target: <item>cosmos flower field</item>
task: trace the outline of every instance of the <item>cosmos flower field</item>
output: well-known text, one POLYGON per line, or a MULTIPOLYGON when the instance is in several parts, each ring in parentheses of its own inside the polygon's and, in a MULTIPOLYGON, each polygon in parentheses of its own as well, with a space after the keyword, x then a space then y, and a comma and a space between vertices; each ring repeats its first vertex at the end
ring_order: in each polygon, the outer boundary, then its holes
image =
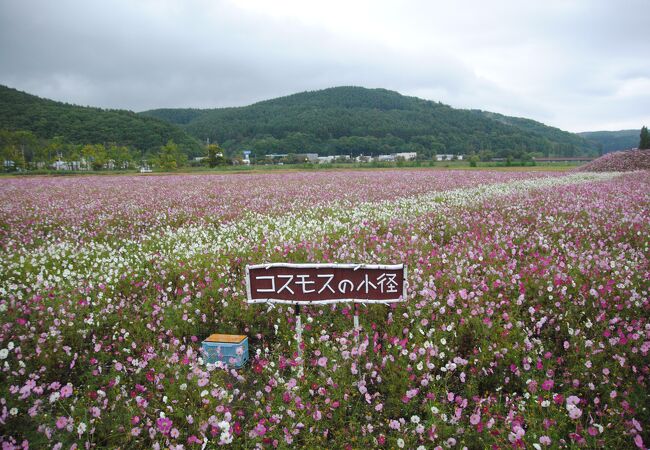
POLYGON ((647 448, 650 444, 650 172, 592 173, 399 170, 267 174, 0 178, 0 440, 4 448, 306 448, 647 448), (296 357, 294 308, 281 305, 246 305, 244 266, 264 262, 406 263, 409 273, 408 299, 394 305, 359 305, 361 330, 353 329, 353 304, 303 306, 304 365, 296 357), (203 364, 200 342, 211 333, 247 334, 251 361, 239 370, 203 364))

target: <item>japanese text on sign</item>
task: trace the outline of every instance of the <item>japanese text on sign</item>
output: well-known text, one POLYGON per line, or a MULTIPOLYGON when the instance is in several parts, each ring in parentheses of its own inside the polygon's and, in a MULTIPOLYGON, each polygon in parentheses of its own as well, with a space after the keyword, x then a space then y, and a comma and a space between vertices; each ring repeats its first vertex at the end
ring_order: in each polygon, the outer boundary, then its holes
POLYGON ((249 303, 273 302, 284 303, 326 303, 350 301, 386 303, 405 300, 406 268, 402 265, 305 264, 288 264, 280 263, 275 264, 247 266, 247 291, 249 303))

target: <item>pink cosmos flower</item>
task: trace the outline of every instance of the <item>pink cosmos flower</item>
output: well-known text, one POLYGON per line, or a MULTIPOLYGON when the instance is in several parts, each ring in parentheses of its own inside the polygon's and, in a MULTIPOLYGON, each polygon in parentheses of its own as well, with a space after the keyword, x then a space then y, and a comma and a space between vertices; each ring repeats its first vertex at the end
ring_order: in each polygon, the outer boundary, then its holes
POLYGON ((58 429, 62 429, 67 425, 68 421, 68 419, 64 417, 58 417, 57 421, 56 422, 56 426, 58 429))
POLYGON ((554 386, 554 381, 549 379, 546 379, 542 384, 542 389, 546 391, 550 391, 554 386))
POLYGON ((576 396, 569 396, 566 400, 567 406, 570 405, 574 405, 574 406, 580 403, 580 399, 576 396))
POLYGON ((187 442, 189 444, 201 444, 202 442, 199 438, 194 435, 192 435, 188 437, 187 442))
POLYGON ((72 395, 73 391, 72 385, 68 384, 64 386, 63 386, 60 391, 61 398, 66 398, 72 395))
POLYGON ((259 436, 263 436, 266 434, 267 430, 267 429, 262 423, 258 423, 255 428, 254 430, 257 435, 259 436))
POLYGON ((582 410, 581 409, 574 406, 572 406, 572 407, 568 409, 569 417, 574 420, 578 419, 582 414, 582 410))
POLYGON ((157 425, 158 430, 165 435, 169 433, 172 427, 173 423, 171 419, 165 417, 163 418, 159 418, 156 423, 157 425))

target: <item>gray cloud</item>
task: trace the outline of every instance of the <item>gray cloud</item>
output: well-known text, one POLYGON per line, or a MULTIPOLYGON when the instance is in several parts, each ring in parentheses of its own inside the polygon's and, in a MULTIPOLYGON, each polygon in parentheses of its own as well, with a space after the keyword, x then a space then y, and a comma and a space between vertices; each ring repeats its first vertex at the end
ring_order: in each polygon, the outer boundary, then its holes
POLYGON ((646 56, 650 35, 645 19, 646 0, 605 1, 591 0, 528 2, 509 0, 453 2, 404 1, 354 1, 302 2, 295 0, 214 0, 165 1, 143 0, 92 1, 4 0, 0 4, 0 83, 53 99, 85 105, 140 110, 162 107, 207 107, 238 106, 281 95, 341 85, 383 87, 461 107, 483 109, 536 119, 569 130, 637 128, 650 122, 650 60, 646 56))

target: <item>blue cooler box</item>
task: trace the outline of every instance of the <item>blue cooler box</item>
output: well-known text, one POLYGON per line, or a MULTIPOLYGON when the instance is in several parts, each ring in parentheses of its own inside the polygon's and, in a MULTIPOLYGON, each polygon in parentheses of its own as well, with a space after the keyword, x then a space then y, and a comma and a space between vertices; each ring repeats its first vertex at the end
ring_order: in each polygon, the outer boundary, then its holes
POLYGON ((203 357, 206 364, 215 364, 220 361, 226 364, 230 367, 240 368, 246 363, 249 357, 248 344, 248 336, 240 335, 212 334, 202 342, 203 357))

